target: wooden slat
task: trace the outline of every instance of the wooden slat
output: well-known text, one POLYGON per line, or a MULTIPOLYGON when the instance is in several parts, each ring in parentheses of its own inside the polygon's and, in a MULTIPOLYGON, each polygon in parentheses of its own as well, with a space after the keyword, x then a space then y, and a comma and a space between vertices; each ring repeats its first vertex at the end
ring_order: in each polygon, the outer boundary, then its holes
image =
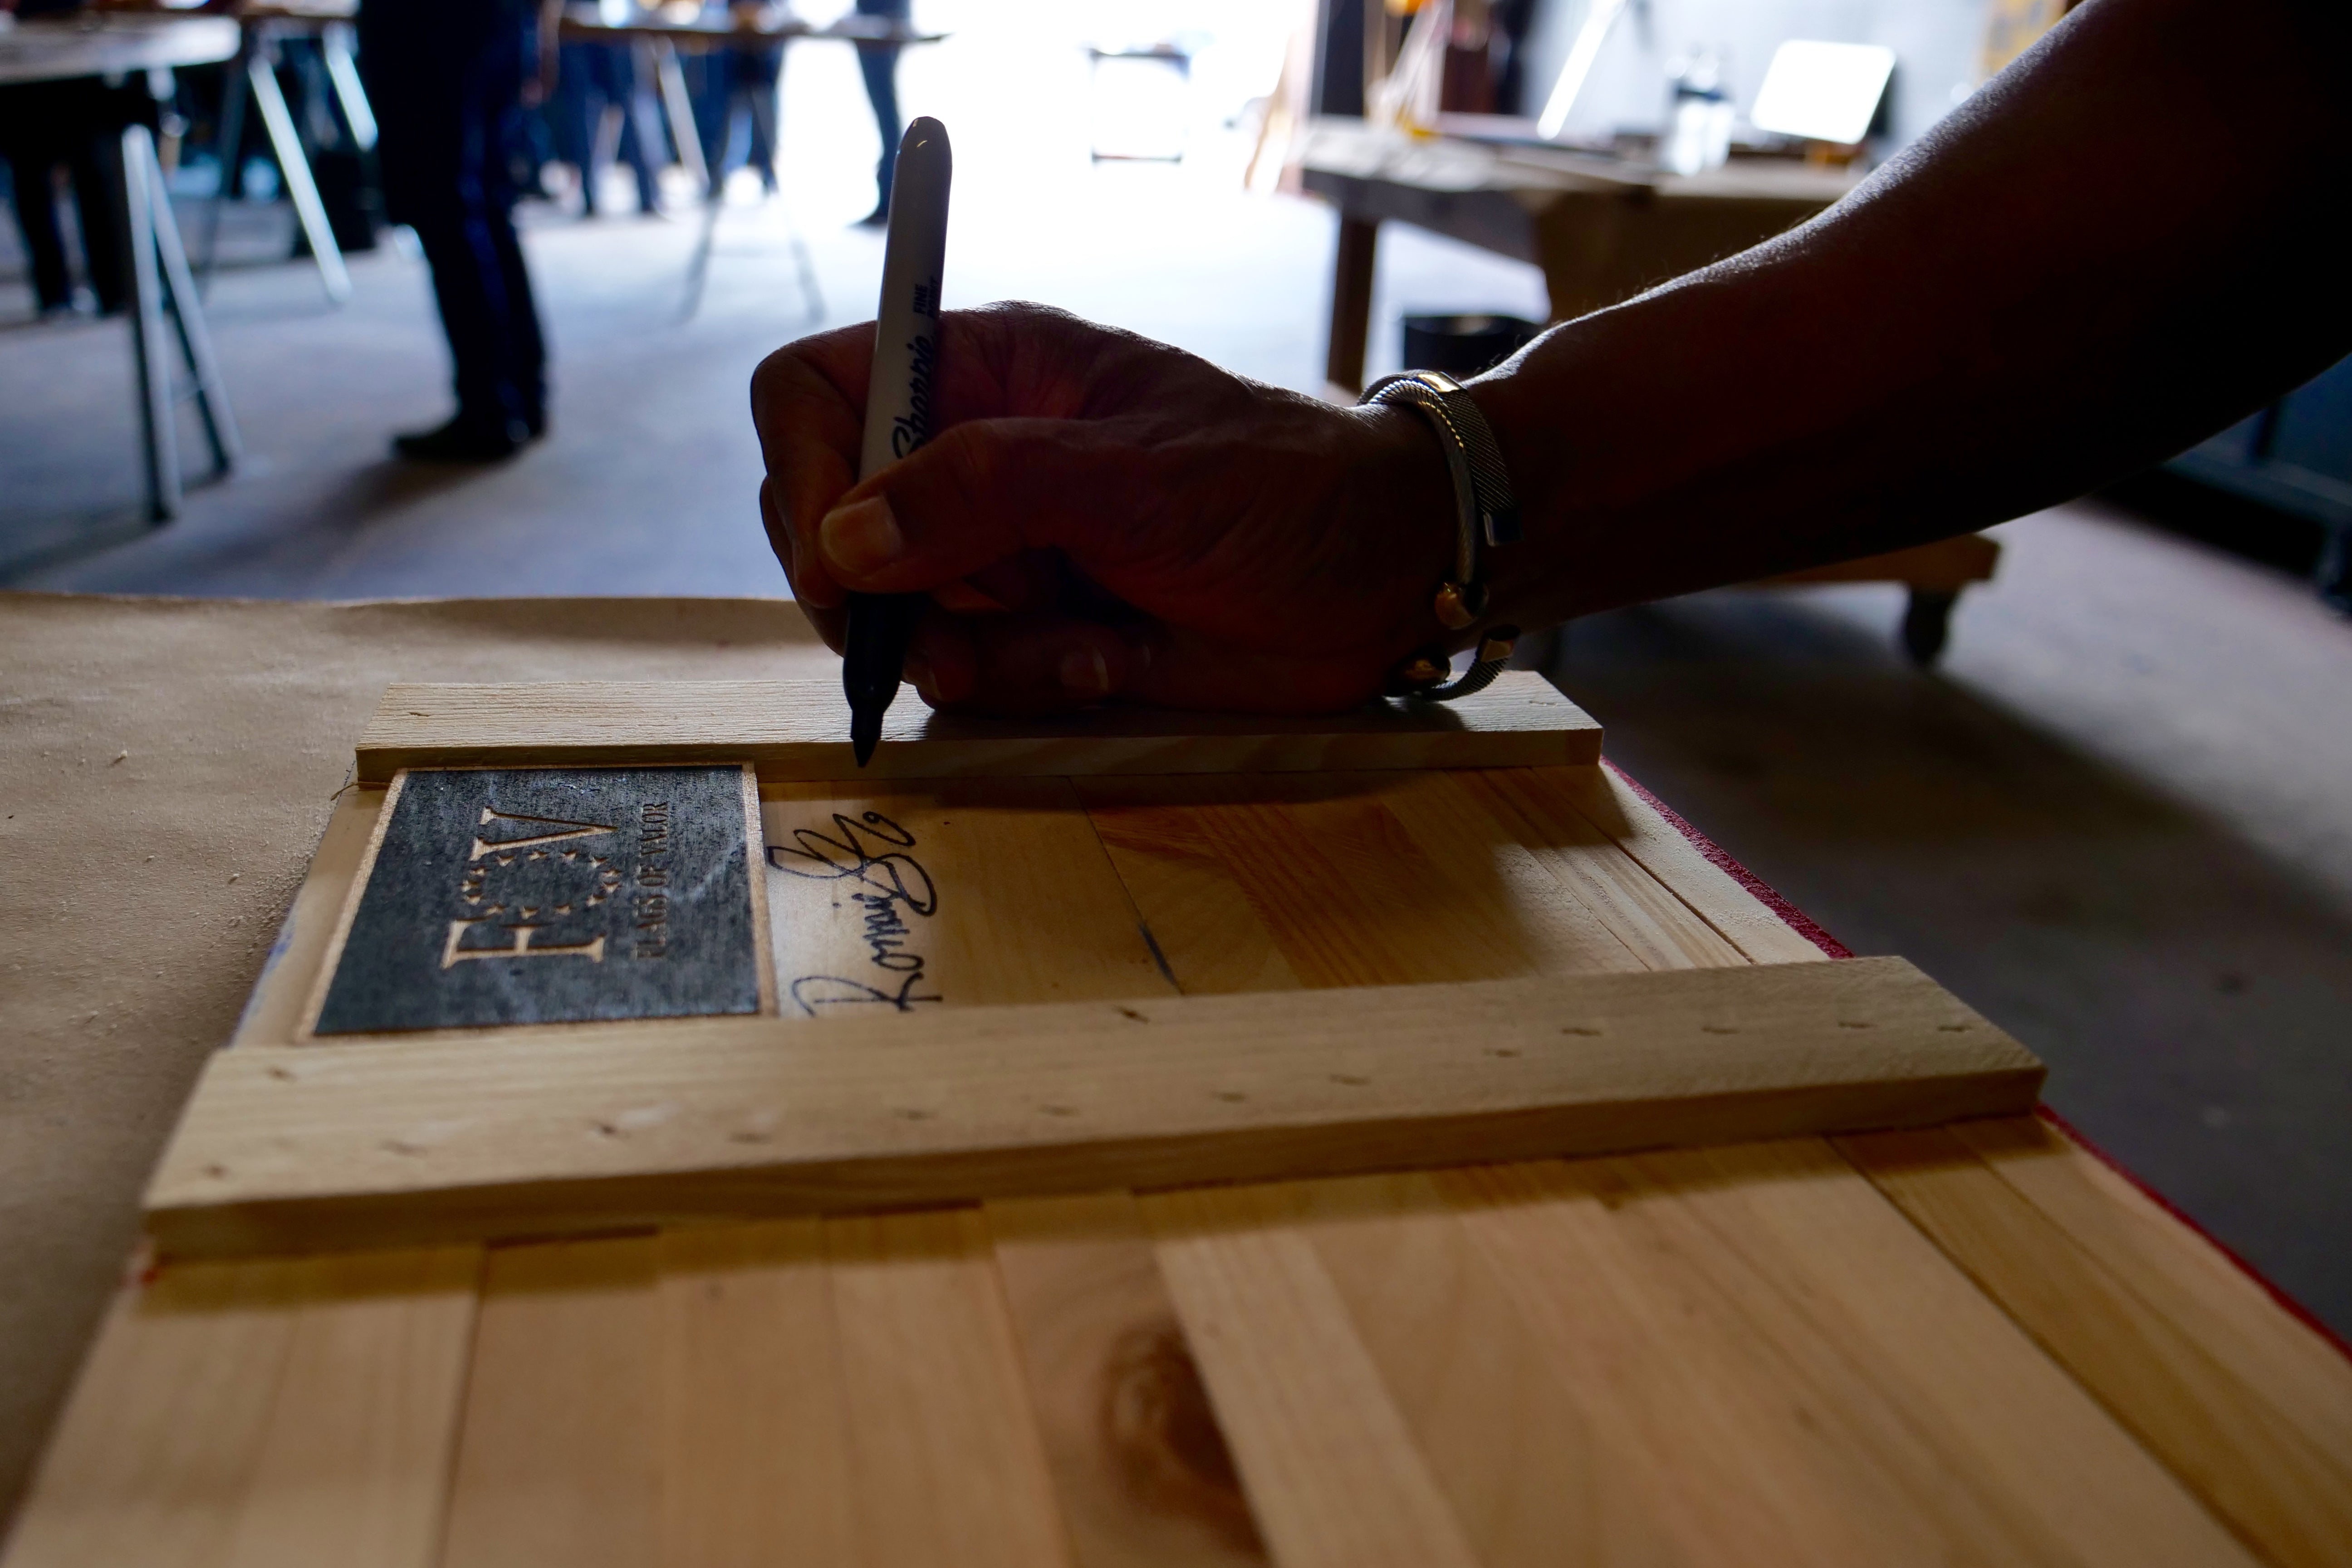
POLYGON ((1186 1332, 1267 1543, 1282 1568, 1475 1568, 1477 1557, 1356 1333, 1347 1309, 1307 1240, 1280 1223, 1297 1215, 1284 1189, 1239 1187, 1174 1192, 1144 1199, 1143 1211, 1186 1332))
POLYGON ((385 795, 383 789, 361 787, 347 790, 338 797, 302 884, 283 921, 268 961, 239 1020, 230 1044, 288 1044, 296 1038, 320 970, 335 936, 349 889, 375 831, 385 795))
POLYGON ((1552 876, 1574 892, 1624 944, 1642 967, 1656 970, 1726 966, 1751 961, 1680 894, 1654 876, 1650 867, 1579 811, 1580 801, 1589 800, 1605 770, 1497 770, 1489 774, 1463 776, 1456 786, 1481 802, 1552 876))
POLYGON ((2046 1126, 2027 1121, 1840 1140, 1840 1147, 1922 1229, 2055 1358, 2269 1560, 2294 1568, 2352 1563, 2352 1363, 2284 1312, 2200 1238, 2046 1126))
POLYGON ((1654 1568, 1687 1562, 1659 1519, 1659 1489, 1580 1403, 1516 1308, 1509 1292, 1426 1173, 1297 1183, 1302 1234, 1309 1238, 1437 1484, 1485 1568, 1554 1568, 1633 1564, 1654 1568))
POLYGON ((828 783, 769 784, 763 801, 776 966, 785 1015, 836 1018, 890 1008, 1115 999, 1168 994, 1172 988, 1152 956, 1131 900, 1065 779, 974 779, 857 787, 828 783))
POLYGON ((659 1318, 656 1298, 656 1242, 646 1237, 492 1248, 451 1492, 443 1568, 656 1568, 660 1546, 659 1318))
POLYGON ((6 1563, 13 1568, 103 1563, 275 1568, 331 1563, 365 1568, 426 1568, 437 1560, 444 1498, 472 1325, 478 1250, 463 1247, 276 1262, 173 1267, 148 1286, 127 1288, 108 1319, 20 1519, 6 1563))
POLYGON ((1077 1568, 1244 1568, 1268 1561, 1134 1201, 1127 1193, 992 1202, 985 1209, 1053 1482, 1077 1568))
POLYGON ((948 1012, 810 1026, 750 1018, 580 1032, 551 1042, 509 1031, 467 1042, 223 1051, 214 1058, 148 1195, 150 1230, 168 1251, 359 1245, 377 1237, 509 1236, 719 1215, 1311 1174, 1938 1122, 2030 1109, 2042 1073, 2029 1053, 1900 959, 1799 965, 948 1012))
POLYGON ((2048 1565, 2250 1564, 2252 1560, 2200 1503, 1843 1162, 1816 1140, 1779 1144, 1443 1173, 1437 1177, 1595 1427, 1650 1478, 1654 1523, 1694 1561, 1819 1565, 1924 1562, 2048 1565))
POLYGON ((1115 707, 1068 721, 958 719, 929 713, 912 700, 894 705, 874 761, 861 772, 848 746, 846 713, 839 689, 829 682, 591 682, 515 685, 391 685, 357 747, 358 778, 383 784, 401 767, 758 763, 763 778, 808 780, 1592 764, 1600 757, 1600 726, 1537 675, 1518 671, 1469 700, 1445 705, 1384 703, 1357 713, 1315 716, 1201 714, 1115 707))
POLYGON ((24 1505, 5 1560, 8 1568, 87 1568, 93 1564, 134 1563, 160 1568, 212 1568, 231 1536, 268 1433, 268 1419, 292 1341, 303 1263, 230 1264, 173 1268, 147 1288, 126 1287, 110 1310, 24 1505))
POLYGON ((300 1305, 268 1426, 225 1563, 234 1568, 430 1568, 439 1561, 446 1499, 475 1325, 482 1252, 468 1247, 322 1257, 306 1265, 310 1298, 300 1305))
POLYGON ((857 1568, 847 1420, 820 1223, 812 1218, 752 1225, 685 1227, 666 1232, 660 1240, 662 1568, 766 1568, 785 1550, 800 1568, 857 1568))
POLYGON ((1827 955, 1701 851, 1609 767, 1592 769, 1542 769, 1534 782, 1570 802, 1580 815, 1608 836, 1718 934, 1755 963, 1820 962, 1827 955))
POLYGON ((863 1568, 1052 1568, 1070 1562, 1044 1449, 1027 1403, 1017 1350, 978 1210, 959 1209, 827 1219, 824 1226, 853 1458, 852 1490, 863 1568))
POLYGON ((1177 987, 1187 995, 1204 995, 1297 989, 1302 983, 1267 926, 1214 845, 1202 835, 1179 788, 1186 781, 1163 778, 1096 779, 1071 780, 1177 987))

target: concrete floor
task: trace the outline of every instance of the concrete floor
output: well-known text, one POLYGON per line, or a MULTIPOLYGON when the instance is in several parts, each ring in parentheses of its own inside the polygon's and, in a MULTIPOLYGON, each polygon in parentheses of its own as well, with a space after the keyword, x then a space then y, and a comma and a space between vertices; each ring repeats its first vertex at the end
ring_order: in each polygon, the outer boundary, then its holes
MULTIPOLYGON (((2080 502, 2005 526, 2001 577, 1964 599, 1943 669, 1921 675, 1893 650, 1895 590, 1865 587, 1713 595, 1580 623, 1564 635, 1556 678, 1609 725, 1611 754, 1858 951, 1905 952, 2046 1055, 2057 1109, 2343 1332, 2352 1325, 2352 625, 2322 610, 2293 576, 2155 530, 2110 503, 2080 502)), ((782 593, 751 500, 760 471, 744 407, 751 366, 808 323, 780 204, 730 207, 708 301, 690 324, 677 321, 692 219, 578 221, 534 209, 528 239, 558 361, 555 435, 512 465, 490 471, 403 469, 383 459, 386 434, 440 416, 444 372, 421 266, 391 247, 356 260, 354 301, 330 310, 307 268, 280 262, 284 215, 244 210, 211 312, 251 456, 234 480, 192 491, 184 517, 154 532, 140 524, 127 351, 119 322, 19 327, 25 292, 0 255, 0 563, 14 587, 268 596, 782 593)), ((1234 194, 1235 147, 1212 137, 1187 167, 1087 165, 1082 144, 1000 122, 961 138, 950 303, 1030 296, 1182 343, 1244 373, 1307 389, 1317 382, 1331 223, 1315 205, 1234 194)), ((1402 308, 1543 309, 1533 271, 1405 231, 1384 238, 1376 360, 1393 362, 1402 308)), ((833 323, 868 313, 879 243, 843 226, 870 199, 871 133, 786 184, 833 323)), ((797 53, 787 89, 787 145, 855 90, 847 59, 797 53)), ((913 75, 909 107, 947 114, 951 90, 913 75)))

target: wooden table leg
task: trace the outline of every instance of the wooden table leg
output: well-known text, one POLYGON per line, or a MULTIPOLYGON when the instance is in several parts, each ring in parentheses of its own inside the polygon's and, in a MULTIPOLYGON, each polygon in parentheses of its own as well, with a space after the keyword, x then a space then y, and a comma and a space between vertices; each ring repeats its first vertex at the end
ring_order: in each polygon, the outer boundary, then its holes
POLYGON ((1328 382, 1352 395, 1362 388, 1370 307, 1379 220, 1352 218, 1343 215, 1339 223, 1326 374, 1328 382))

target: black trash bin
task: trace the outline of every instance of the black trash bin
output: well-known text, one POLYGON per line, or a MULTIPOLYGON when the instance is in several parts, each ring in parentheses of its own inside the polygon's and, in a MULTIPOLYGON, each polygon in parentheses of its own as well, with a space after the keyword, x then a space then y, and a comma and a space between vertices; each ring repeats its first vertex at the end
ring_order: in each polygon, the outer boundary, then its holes
POLYGON ((1496 314, 1408 315, 1403 318, 1403 363, 1408 369, 1437 371, 1456 377, 1473 376, 1492 368, 1540 333, 1541 325, 1517 317, 1496 314))

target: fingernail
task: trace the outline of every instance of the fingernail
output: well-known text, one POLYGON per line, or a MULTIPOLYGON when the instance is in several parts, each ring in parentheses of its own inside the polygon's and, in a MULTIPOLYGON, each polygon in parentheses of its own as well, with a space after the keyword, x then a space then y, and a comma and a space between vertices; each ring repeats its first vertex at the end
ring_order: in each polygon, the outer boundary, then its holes
POLYGON ((886 498, 877 496, 826 513, 820 525, 820 545, 828 565, 840 574, 854 576, 867 574, 896 561, 904 551, 904 538, 886 498))
POLYGON ((1090 644, 1070 649, 1064 655, 1059 664, 1059 676, 1065 689, 1079 695, 1097 696, 1108 693, 1110 688, 1110 677, 1106 660, 1100 649, 1090 644))

